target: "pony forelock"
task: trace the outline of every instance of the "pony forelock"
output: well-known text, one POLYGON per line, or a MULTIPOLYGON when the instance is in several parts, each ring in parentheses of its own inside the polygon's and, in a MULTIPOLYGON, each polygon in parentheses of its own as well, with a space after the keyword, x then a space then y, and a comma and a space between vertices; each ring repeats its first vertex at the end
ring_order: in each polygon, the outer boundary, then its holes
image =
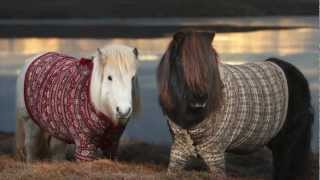
MULTIPOLYGON (((120 72, 124 74, 131 73, 135 74, 136 69, 138 68, 138 64, 137 57, 135 54, 135 49, 131 47, 122 45, 108 45, 104 47, 100 49, 100 50, 102 54, 102 59, 101 59, 103 66, 113 66, 113 67, 118 69, 120 72)), ((98 56, 97 52, 95 55, 98 56)))
POLYGON ((218 56, 211 44, 214 36, 208 36, 208 33, 202 33, 189 31, 187 32, 179 32, 174 36, 162 58, 158 68, 157 75, 160 104, 165 113, 169 115, 171 114, 177 117, 188 119, 186 114, 189 110, 191 101, 196 101, 203 103, 206 98, 206 104, 208 104, 206 108, 207 112, 215 110, 218 106, 220 102, 221 88, 222 87, 218 67, 218 56))

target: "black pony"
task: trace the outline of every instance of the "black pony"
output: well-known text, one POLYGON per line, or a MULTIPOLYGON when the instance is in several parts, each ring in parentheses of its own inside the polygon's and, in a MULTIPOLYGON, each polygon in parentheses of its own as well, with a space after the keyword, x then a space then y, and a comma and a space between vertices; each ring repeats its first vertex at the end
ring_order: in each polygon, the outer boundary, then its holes
MULTIPOLYGON (((207 159, 208 151, 204 152, 200 148, 210 147, 215 148, 214 143, 210 142, 214 136, 206 139, 200 138, 203 133, 207 135, 215 131, 215 123, 203 124, 210 117, 220 112, 228 101, 225 91, 229 90, 224 86, 229 83, 221 77, 220 66, 224 66, 218 60, 218 56, 215 50, 211 45, 214 38, 214 33, 194 31, 183 31, 175 34, 158 67, 157 74, 160 104, 164 114, 168 116, 168 122, 173 138, 169 168, 169 171, 175 168, 183 167, 189 156, 193 155, 202 157, 208 166, 212 164, 217 165, 216 169, 223 168, 223 165, 216 163, 222 159, 215 156, 207 159), (202 132, 200 128, 208 130, 202 132)), ((303 179, 310 168, 309 158, 310 154, 311 129, 314 117, 309 87, 306 79, 300 71, 292 65, 284 61, 275 58, 271 58, 263 61, 271 66, 277 66, 277 68, 282 70, 287 83, 288 96, 286 104, 287 113, 283 116, 285 120, 280 129, 275 135, 263 144, 270 148, 273 154, 274 174, 274 180, 284 180, 303 179)), ((237 131, 230 126, 223 130, 222 133, 237 131)), ((230 142, 227 151, 233 151, 233 142, 230 142)), ((239 67, 227 65, 229 69, 236 69, 239 67)), ((223 72, 228 76, 228 71, 223 72)), ((259 122, 256 126, 260 126, 259 122)))

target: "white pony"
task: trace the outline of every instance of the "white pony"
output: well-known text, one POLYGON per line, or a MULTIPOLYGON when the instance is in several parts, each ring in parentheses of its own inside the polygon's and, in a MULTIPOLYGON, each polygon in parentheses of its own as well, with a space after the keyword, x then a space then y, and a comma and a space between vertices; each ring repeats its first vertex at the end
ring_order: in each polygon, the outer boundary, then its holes
POLYGON ((122 45, 110 45, 98 50, 92 57, 92 60, 84 59, 79 60, 75 58, 55 53, 49 53, 43 54, 27 59, 25 64, 17 80, 16 129, 16 156, 20 159, 30 161, 51 157, 53 159, 65 159, 67 143, 75 144, 76 148, 76 152, 75 156, 77 160, 91 160, 95 158, 95 152, 97 148, 101 148, 105 155, 115 156, 119 140, 123 130, 129 118, 137 112, 139 108, 139 103, 138 81, 136 76, 138 65, 138 53, 137 49, 122 45), (73 72, 77 74, 72 77, 73 72), (58 70, 53 71, 54 67, 58 70))

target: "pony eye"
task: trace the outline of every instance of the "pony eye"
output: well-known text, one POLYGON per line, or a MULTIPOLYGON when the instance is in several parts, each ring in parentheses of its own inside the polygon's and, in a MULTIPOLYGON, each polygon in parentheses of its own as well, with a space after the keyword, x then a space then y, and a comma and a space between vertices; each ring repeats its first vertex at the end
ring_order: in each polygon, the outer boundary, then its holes
POLYGON ((110 76, 108 76, 108 80, 111 81, 112 81, 112 77, 110 76))

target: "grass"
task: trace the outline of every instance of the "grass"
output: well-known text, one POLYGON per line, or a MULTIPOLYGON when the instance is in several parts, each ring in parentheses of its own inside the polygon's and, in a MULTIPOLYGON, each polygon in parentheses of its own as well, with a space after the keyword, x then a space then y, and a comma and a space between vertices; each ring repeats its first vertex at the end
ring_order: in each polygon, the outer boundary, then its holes
MULTIPOLYGON (((0 134, 0 179, 8 180, 15 179, 32 180, 30 179, 48 180, 55 179, 53 180, 68 179, 72 180, 103 179, 109 180, 118 179, 169 179, 179 179, 194 180, 211 179, 222 180, 223 178, 217 176, 213 177, 203 170, 203 164, 199 161, 192 162, 193 170, 180 173, 173 176, 167 176, 166 170, 169 160, 169 148, 164 146, 147 144, 138 142, 132 143, 123 142, 119 151, 119 158, 116 162, 106 159, 101 159, 90 162, 61 161, 57 162, 49 161, 34 162, 29 164, 15 160, 13 153, 13 134, 0 134)), ((266 150, 262 150, 249 156, 241 156, 229 155, 227 161, 229 162, 227 168, 230 180, 266 180, 271 179, 270 173, 272 169, 271 165, 270 152, 266 150)), ((318 156, 314 156, 313 174, 310 176, 310 180, 314 180, 318 175, 318 156)))

